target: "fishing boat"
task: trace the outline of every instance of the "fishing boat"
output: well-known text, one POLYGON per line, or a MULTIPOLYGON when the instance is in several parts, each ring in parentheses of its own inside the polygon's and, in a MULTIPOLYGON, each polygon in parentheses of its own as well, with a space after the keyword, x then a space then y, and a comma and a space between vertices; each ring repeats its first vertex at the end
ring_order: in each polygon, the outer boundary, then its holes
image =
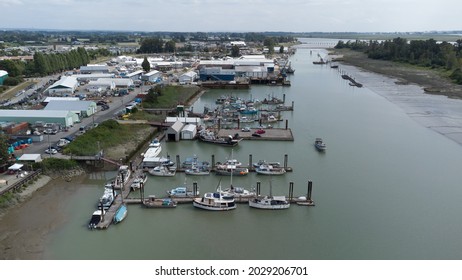
POLYGON ((210 170, 208 166, 198 166, 194 165, 190 168, 185 170, 185 174, 187 175, 200 176, 205 176, 210 174, 210 170))
POLYGON ((281 166, 280 162, 269 162, 265 160, 260 160, 252 165, 255 167, 253 168, 257 168, 262 165, 269 165, 275 167, 281 167, 281 166))
POLYGON ((128 211, 127 206, 123 203, 116 211, 116 212, 113 218, 113 223, 115 224, 119 223, 125 219, 127 215, 128 211))
POLYGON ((282 167, 274 167, 273 165, 265 164, 261 164, 263 165, 259 165, 255 170, 255 171, 257 174, 266 175, 282 175, 286 173, 286 170, 282 167))
POLYGON ((119 168, 117 178, 117 180, 120 184, 125 185, 128 181, 129 180, 131 175, 131 171, 128 165, 121 165, 119 168))
POLYGON ((323 142, 322 138, 316 138, 315 141, 314 146, 315 144, 316 149, 319 151, 325 151, 327 147, 326 148, 326 144, 323 142))
POLYGON ((221 164, 220 165, 216 165, 215 169, 215 173, 216 175, 229 176, 233 175, 234 176, 244 176, 248 174, 249 172, 248 168, 240 167, 236 167, 235 165, 231 165, 221 164))
POLYGON ((206 130, 204 130, 199 133, 198 139, 203 142, 225 146, 233 147, 238 145, 241 140, 242 140, 237 133, 233 136, 229 135, 226 137, 218 137, 214 132, 206 130))
POLYGON ((150 195, 148 198, 144 199, 143 204, 144 207, 149 208, 175 208, 177 205, 177 203, 173 200, 169 198, 157 198, 153 195, 150 195))
POLYGON ((290 203, 287 200, 285 196, 273 196, 272 193, 272 185, 270 180, 270 195, 268 196, 259 196, 249 200, 249 206, 253 208, 272 210, 288 209, 290 207, 290 203))
POLYGON ((141 174, 141 175, 135 178, 132 183, 130 187, 133 191, 141 188, 142 185, 146 185, 145 184, 148 178, 147 177, 145 174, 141 174))
POLYGON ((213 211, 226 211, 236 209, 236 204, 233 196, 226 196, 226 194, 221 191, 221 180, 216 192, 208 192, 204 194, 202 198, 195 198, 193 201, 193 206, 201 209, 213 211))
POLYGON ((166 166, 158 166, 153 168, 148 171, 150 175, 157 176, 167 177, 171 177, 175 176, 176 172, 176 169, 172 169, 166 166))
POLYGON ((105 211, 103 210, 98 210, 94 211, 88 224, 88 228, 91 229, 96 229, 96 226, 101 222, 102 218, 105 214, 105 211))

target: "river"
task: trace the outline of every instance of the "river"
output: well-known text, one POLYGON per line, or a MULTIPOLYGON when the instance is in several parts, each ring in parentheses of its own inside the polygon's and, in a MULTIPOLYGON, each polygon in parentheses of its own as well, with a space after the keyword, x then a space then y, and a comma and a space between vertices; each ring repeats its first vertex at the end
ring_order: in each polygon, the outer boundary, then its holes
MULTIPOLYGON (((86 225, 102 192, 104 182, 114 176, 115 172, 91 173, 62 210, 62 214, 68 217, 63 225, 47 237, 44 259, 135 259, 231 260, 240 259, 312 260, 413 259, 460 259, 462 255, 461 181, 462 147, 450 139, 423 126, 408 116, 404 110, 370 89, 366 81, 363 88, 352 87, 341 78, 339 70, 311 63, 326 53, 321 49, 300 48, 291 59, 295 74, 290 77, 291 87, 252 86, 249 90, 209 90, 194 103, 194 111, 201 112, 205 106, 212 106, 216 98, 224 94, 230 94, 245 98, 286 97, 286 102, 295 104, 294 112, 283 112, 283 118, 287 120, 295 138, 293 142, 242 141, 233 151, 234 157, 246 163, 250 154, 254 160, 283 161, 286 154, 293 172, 272 178, 273 194, 288 195, 289 182, 293 182, 296 196, 306 196, 308 180, 313 181, 313 197, 316 207, 292 206, 286 211, 267 211, 251 209, 243 203, 233 211, 218 213, 199 210, 188 204, 172 209, 145 209, 138 205, 129 205, 126 220, 103 231, 89 231, 86 225), (322 137, 327 145, 326 153, 318 153, 313 146, 315 137, 322 137)), ((213 154, 218 162, 230 157, 231 149, 193 141, 162 142, 164 155, 180 155, 181 159, 196 155, 202 160, 210 160, 213 154)), ((212 175, 205 177, 186 177, 183 173, 171 178, 149 177, 146 188, 146 194, 164 195, 165 191, 183 183, 197 181, 201 193, 214 190, 220 178, 225 186, 231 178, 212 175)), ((250 174, 244 177, 233 177, 233 184, 250 187, 261 181, 262 193, 269 192, 269 177, 250 174)))

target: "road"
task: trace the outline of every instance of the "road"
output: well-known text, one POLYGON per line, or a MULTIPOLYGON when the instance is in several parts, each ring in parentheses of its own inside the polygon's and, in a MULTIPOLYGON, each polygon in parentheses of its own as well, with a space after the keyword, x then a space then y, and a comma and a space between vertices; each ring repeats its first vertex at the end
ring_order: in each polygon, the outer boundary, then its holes
POLYGON ((79 132, 81 134, 80 127, 84 126, 88 128, 92 127, 93 123, 100 123, 106 120, 115 118, 118 112, 125 108, 126 105, 134 100, 137 95, 146 88, 135 88, 135 90, 124 96, 114 97, 110 97, 109 99, 111 102, 107 104, 111 107, 107 110, 101 111, 99 106, 98 108, 98 112, 91 116, 87 118, 82 119, 80 123, 76 124, 72 127, 66 132, 62 131, 59 132, 54 135, 44 135, 43 142, 34 142, 33 144, 26 148, 16 152, 16 156, 20 156, 27 153, 32 154, 42 154, 42 158, 51 157, 60 157, 60 153, 53 155, 45 154, 44 151, 50 146, 55 146, 59 139, 64 137, 69 136, 75 137, 79 132))

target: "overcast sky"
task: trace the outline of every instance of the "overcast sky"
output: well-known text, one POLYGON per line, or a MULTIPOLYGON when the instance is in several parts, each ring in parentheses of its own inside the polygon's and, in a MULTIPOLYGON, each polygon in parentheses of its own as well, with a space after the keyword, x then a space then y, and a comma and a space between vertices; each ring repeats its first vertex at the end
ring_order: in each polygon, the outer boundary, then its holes
POLYGON ((89 30, 165 31, 192 32, 211 32, 215 31, 238 32, 282 31, 297 32, 389 32, 462 30, 461 10, 462 4, 461 0, 331 0, 167 0, 6 0, 0 0, 0 28, 19 28, 89 30))

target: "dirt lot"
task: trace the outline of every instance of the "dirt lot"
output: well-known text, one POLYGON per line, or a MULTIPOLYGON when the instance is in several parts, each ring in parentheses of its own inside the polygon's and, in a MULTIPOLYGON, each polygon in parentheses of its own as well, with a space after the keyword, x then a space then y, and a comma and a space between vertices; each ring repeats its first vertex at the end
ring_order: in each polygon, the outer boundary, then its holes
POLYGON ((347 49, 343 49, 339 50, 334 50, 330 53, 341 56, 342 63, 350 64, 368 71, 377 73, 398 79, 399 83, 406 84, 410 83, 422 86, 426 93, 444 95, 453 98, 457 98, 462 99, 462 85, 457 85, 445 77, 441 77, 437 71, 423 69, 399 63, 388 61, 371 59, 367 58, 367 55, 361 52, 352 51, 347 49))

